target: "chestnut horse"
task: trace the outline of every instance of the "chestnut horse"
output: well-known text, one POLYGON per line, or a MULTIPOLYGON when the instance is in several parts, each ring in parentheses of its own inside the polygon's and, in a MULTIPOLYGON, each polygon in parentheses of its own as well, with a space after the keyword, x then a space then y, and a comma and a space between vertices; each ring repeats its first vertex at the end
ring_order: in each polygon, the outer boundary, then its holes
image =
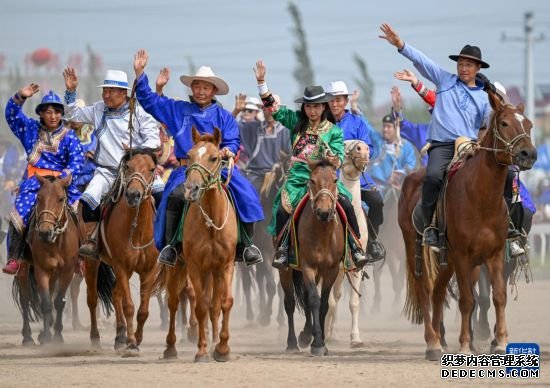
POLYGON ((334 283, 339 273, 339 266, 344 256, 345 250, 345 240, 344 229, 336 211, 337 197, 338 199, 336 168, 328 159, 307 162, 312 173, 308 184, 311 206, 306 206, 301 213, 297 229, 299 269, 279 270, 281 284, 284 291, 284 304, 288 319, 287 351, 299 351, 294 326, 294 313, 296 301, 303 311, 306 317, 306 324, 299 337, 299 343, 302 348, 311 345, 311 354, 318 356, 326 355, 328 351, 325 345, 325 320, 329 306, 328 300, 334 283), (317 283, 321 283, 321 295, 320 297, 317 288, 317 283))
MULTIPOLYGON (((361 191, 360 178, 362 173, 366 170, 370 157, 368 145, 360 140, 350 140, 345 142, 345 156, 341 171, 340 178, 345 187, 349 190, 352 195, 352 202, 358 222, 361 235, 361 246, 367 247, 368 235, 367 220, 361 204, 361 191)), ((349 309, 352 316, 350 338, 350 343, 351 347, 361 347, 363 343, 360 337, 359 328, 359 307, 360 309, 359 291, 362 279, 363 271, 355 271, 347 274, 348 281, 351 289, 349 299, 349 309)), ((329 299, 329 308, 326 319, 325 326, 325 333, 327 338, 333 337, 335 331, 338 303, 342 295, 342 289, 345 279, 344 268, 340 265, 340 274, 334 284, 329 299)))
MULTIPOLYGON (((149 314, 149 301, 152 289, 157 261, 158 251, 153 242, 153 223, 155 215, 154 199, 151 194, 152 185, 155 177, 156 157, 151 151, 135 149, 126 154, 121 161, 116 181, 106 200, 108 210, 100 224, 100 233, 98 239, 98 248, 101 261, 112 267, 116 278, 112 296, 116 315, 116 327, 115 350, 125 349, 126 355, 137 355, 143 336, 143 326, 149 314), (137 327, 134 333, 134 304, 131 297, 129 281, 134 272, 138 273, 140 280, 140 304, 137 315, 137 327)), ((87 258, 86 279, 88 295, 87 299, 91 320, 90 336, 93 344, 99 345, 99 335, 96 311, 98 297, 96 286, 100 261, 87 258)))
POLYGON ((41 344, 52 342, 51 326, 54 326, 53 342, 63 343, 62 328, 62 316, 65 305, 65 296, 74 274, 74 269, 78 262, 79 230, 75 217, 71 215, 67 199, 67 188, 72 179, 71 175, 61 178, 46 176, 35 175, 40 184, 36 205, 28 227, 27 242, 31 252, 25 252, 28 263, 24 263, 14 281, 14 297, 18 296, 15 291, 19 290, 19 299, 18 304, 21 310, 23 318, 23 345, 34 344, 29 322, 38 318, 43 318, 43 329, 38 338, 41 344), (54 324, 52 310, 52 296, 57 283, 57 293, 53 303, 56 311, 56 318, 54 324))
POLYGON ((215 127, 213 135, 209 134, 201 135, 193 126, 192 133, 193 147, 188 151, 186 178, 184 185, 184 196, 189 205, 183 224, 182 249, 185 266, 180 260, 174 269, 162 269, 157 281, 157 286, 166 284, 170 314, 170 324, 164 358, 177 358, 175 346, 176 339, 175 330, 175 321, 180 291, 187 276, 191 280, 196 297, 196 314, 199 326, 198 351, 195 356, 195 362, 205 362, 210 360, 207 350, 207 319, 209 314, 212 327, 212 342, 216 343, 213 356, 216 361, 228 361, 230 353, 229 341, 229 322, 230 312, 233 305, 232 286, 236 248, 238 236, 236 215, 229 197, 222 185, 221 174, 224 164, 220 156, 219 146, 222 139, 221 131, 215 127), (219 332, 219 319, 223 311, 221 332, 219 332), (162 272, 165 272, 165 279, 162 279, 162 272))
POLYGON ((427 254, 427 249, 418 249, 417 254, 421 255, 422 272, 415 274, 416 268, 415 253, 418 237, 412 222, 412 212, 419 198, 423 170, 410 174, 405 180, 399 203, 399 223, 404 237, 407 256, 407 297, 405 308, 409 318, 415 323, 424 323, 424 335, 427 345, 426 356, 427 360, 439 360, 442 354, 440 326, 447 285, 451 276, 455 271, 460 294, 459 307, 461 314, 460 353, 467 354, 474 350, 471 326, 471 317, 474 305, 473 290, 473 275, 476 267, 486 264, 493 289, 493 299, 496 315, 495 337, 491 345, 491 352, 504 352, 507 344, 507 330, 505 321, 506 289, 503 277, 504 252, 508 226, 508 213, 503 194, 508 165, 515 164, 522 170, 530 169, 536 160, 536 151, 530 139, 531 122, 523 115, 523 106, 504 105, 494 93, 489 92, 489 100, 493 109, 487 134, 481 141, 474 155, 469 158, 449 182, 444 198, 447 227, 446 236, 448 243, 448 266, 439 266, 432 254, 427 254), (430 317, 430 304, 433 310, 430 317))

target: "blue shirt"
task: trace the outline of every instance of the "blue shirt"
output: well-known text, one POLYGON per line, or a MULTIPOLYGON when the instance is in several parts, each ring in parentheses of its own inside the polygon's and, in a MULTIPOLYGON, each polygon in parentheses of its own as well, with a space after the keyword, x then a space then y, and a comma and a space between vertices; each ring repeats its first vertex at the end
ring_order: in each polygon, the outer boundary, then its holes
MULTIPOLYGON (((428 132, 429 124, 418 124, 410 122, 404 118, 401 118, 400 123, 400 133, 401 137, 407 140, 413 144, 417 149, 420 153, 421 150, 428 141, 427 136, 428 132)), ((427 165, 427 155, 424 155, 421 160, 422 165, 425 166, 427 165)))
POLYGON ((476 141, 479 128, 488 123, 491 110, 487 93, 483 91, 481 83, 476 81, 476 87, 470 87, 461 81, 457 75, 448 72, 435 63, 424 54, 410 45, 406 44, 399 52, 410 60, 422 75, 435 84, 437 97, 429 128, 428 137, 429 141, 448 142, 454 142, 457 137, 464 136, 476 141))
POLYGON ((376 158, 378 154, 376 150, 373 146, 373 144, 369 135, 372 127, 366 118, 351 113, 350 111, 346 110, 341 120, 334 123, 343 130, 344 141, 351 140, 361 140, 368 145, 371 159, 376 158))

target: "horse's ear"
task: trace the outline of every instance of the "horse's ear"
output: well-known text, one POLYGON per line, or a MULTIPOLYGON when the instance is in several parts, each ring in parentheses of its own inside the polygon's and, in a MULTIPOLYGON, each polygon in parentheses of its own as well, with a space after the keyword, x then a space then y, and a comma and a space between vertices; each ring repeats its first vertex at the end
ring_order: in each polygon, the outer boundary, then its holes
POLYGON ((60 181, 63 187, 68 187, 72 181, 72 174, 69 174, 63 178, 60 179, 60 181))
POLYGON ((502 102, 499 96, 495 93, 494 93, 490 90, 486 93, 488 93, 489 99, 490 104, 493 110, 493 111, 497 111, 501 110, 502 106, 502 102))
POLYGON ((37 173, 34 174, 34 175, 37 179, 38 180, 40 185, 42 186, 46 180, 45 178, 37 173))
POLYGON ((517 110, 522 114, 524 114, 525 107, 523 103, 521 103, 517 105, 517 110))
POLYGON ((220 129, 216 127, 214 129, 214 140, 215 144, 219 146, 219 143, 220 145, 222 139, 222 135, 220 129))
POLYGON ((194 125, 192 128, 192 139, 194 144, 198 143, 201 139, 201 135, 200 134, 194 125))
POLYGON ((319 162, 318 160, 310 159, 308 157, 307 162, 308 166, 311 172, 313 172, 317 166, 318 166, 319 162))

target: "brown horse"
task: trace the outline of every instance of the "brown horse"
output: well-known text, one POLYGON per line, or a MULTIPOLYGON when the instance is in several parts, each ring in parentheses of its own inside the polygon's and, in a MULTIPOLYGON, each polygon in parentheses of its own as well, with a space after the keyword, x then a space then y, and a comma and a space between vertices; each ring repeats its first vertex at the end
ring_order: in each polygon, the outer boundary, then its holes
MULTIPOLYGON (((195 357, 195 362, 204 362, 209 360, 207 349, 207 317, 209 312, 212 328, 212 342, 216 344, 213 354, 215 361, 229 361, 230 348, 228 344, 229 336, 229 316, 233 304, 232 285, 237 240, 238 236, 236 215, 227 193, 222 187, 221 172, 223 165, 219 149, 222 138, 220 130, 215 127, 213 136, 209 134, 201 135, 193 126, 192 135, 194 145, 188 153, 186 179, 184 186, 184 198, 190 203, 183 225, 183 257, 186 263, 179 262, 174 269, 163 269, 167 274, 165 282, 167 289, 170 314, 170 325, 164 358, 175 358, 177 354, 175 347, 175 319, 179 295, 185 281, 187 272, 196 295, 196 314, 199 326, 198 351, 195 357), (220 313, 223 312, 222 327, 218 334, 220 313)), ((164 282, 159 275, 157 284, 164 282)))
POLYGON ((35 175, 41 185, 37 195, 37 203, 29 227, 27 240, 30 250, 26 255, 28 262, 22 267, 14 281, 15 290, 19 289, 19 304, 23 317, 23 328, 22 332, 24 345, 34 344, 32 337, 29 321, 39 317, 43 318, 43 329, 38 338, 41 344, 52 342, 51 326, 54 326, 53 342, 63 343, 62 328, 62 316, 65 305, 65 296, 74 274, 74 270, 78 261, 79 229, 75 217, 71 215, 67 199, 67 188, 72 179, 71 175, 61 178, 35 175), (52 296, 57 283, 57 293, 53 304, 56 311, 56 318, 54 324, 52 310, 52 296))
MULTIPOLYGON (((107 207, 111 207, 101 222, 98 243, 100 260, 112 267, 116 280, 112 295, 116 317, 116 326, 115 351, 124 349, 127 355, 138 354, 143 335, 143 326, 149 314, 149 301, 153 284, 158 253, 153 241, 153 223, 155 215, 154 199, 151 194, 152 185, 155 177, 156 157, 150 150, 135 150, 128 152, 122 159, 116 180, 110 193, 107 198, 107 207), (137 315, 137 327, 134 333, 134 304, 131 297, 129 279, 135 271, 140 277, 140 304, 137 315)), ((87 259, 86 278, 88 295, 87 299, 91 320, 90 336, 93 344, 99 344, 96 309, 98 299, 97 288, 99 260, 87 259)))
POLYGON ((493 289, 493 301, 496 313, 495 337, 491 346, 491 352, 504 352, 507 342, 507 332, 505 320, 506 289, 502 274, 505 242, 507 235, 508 213, 503 194, 508 165, 515 164, 523 170, 531 168, 536 159, 536 151, 530 140, 531 122, 523 116, 523 106, 504 105, 494 93, 489 92, 489 98, 493 111, 487 135, 483 139, 474 155, 467 160, 450 181, 444 197, 444 202, 447 224, 446 236, 448 243, 448 266, 438 266, 433 256, 420 248, 412 221, 413 210, 419 198, 423 169, 411 174, 405 180, 399 203, 399 222, 405 241, 407 257, 407 275, 408 285, 405 311, 414 323, 424 323, 425 330, 424 335, 427 345, 426 356, 427 360, 439 360, 442 354, 440 325, 448 281, 455 271, 460 294, 459 307, 461 314, 460 353, 468 353, 474 350, 470 321, 474 305, 473 292, 473 274, 479 265, 486 263, 493 289), (421 271, 416 271, 416 264, 421 264, 421 271), (421 258, 415 261, 415 250, 421 258), (430 297, 433 311, 430 318, 430 297))
POLYGON ((284 293, 284 304, 288 319, 287 352, 299 351, 294 326, 294 313, 296 301, 303 310, 306 317, 306 324, 299 337, 300 347, 304 348, 311 344, 311 354, 318 356, 326 355, 328 351, 325 345, 325 320, 329 306, 328 301, 331 290, 339 272, 339 264, 344 256, 345 242, 344 230, 336 212, 336 206, 338 197, 336 167, 327 159, 308 162, 311 173, 310 179, 308 184, 309 188, 311 206, 306 206, 303 210, 298 223, 297 230, 299 269, 280 270, 280 278, 284 293), (317 285, 321 281, 321 297, 317 290, 317 285))

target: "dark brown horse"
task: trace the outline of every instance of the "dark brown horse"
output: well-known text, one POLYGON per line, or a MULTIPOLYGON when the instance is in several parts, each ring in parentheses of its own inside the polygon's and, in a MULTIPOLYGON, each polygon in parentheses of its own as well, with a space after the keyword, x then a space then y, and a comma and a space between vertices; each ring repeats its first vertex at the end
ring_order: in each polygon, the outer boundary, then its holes
POLYGON ((65 296, 74 274, 74 270, 78 261, 79 231, 75 216, 71 215, 67 199, 67 188, 72 179, 71 175, 61 178, 35 175, 41 185, 37 195, 37 203, 29 227, 27 240, 30 250, 26 255, 27 263, 23 265, 14 281, 15 289, 19 289, 19 304, 23 317, 23 345, 34 344, 29 323, 33 318, 33 310, 36 316, 43 318, 43 329, 39 336, 40 344, 52 342, 51 326, 54 326, 53 342, 63 343, 62 328, 62 316, 65 305, 65 296), (52 307, 52 297, 55 287, 57 293, 52 307), (52 311, 54 305, 56 312, 56 318, 54 323, 52 311))
POLYGON ((318 356, 327 354, 324 329, 330 292, 339 272, 339 264, 344 256, 345 242, 344 230, 336 212, 337 194, 337 184, 336 167, 327 160, 323 159, 319 161, 312 161, 308 162, 311 173, 308 185, 309 189, 311 206, 306 206, 303 210, 298 223, 297 230, 299 269, 280 270, 280 278, 284 293, 284 302, 288 320, 287 351, 299 351, 294 326, 294 313, 296 301, 304 311, 306 318, 306 323, 304 329, 299 337, 301 348, 311 345, 311 354, 318 356), (321 283, 321 297, 317 290, 317 283, 321 283))
POLYGON ((212 342, 216 343, 213 356, 216 361, 228 361, 230 352, 229 341, 229 316, 233 304, 232 285, 237 240, 238 236, 236 215, 227 193, 222 187, 221 174, 223 163, 220 155, 219 146, 222 139, 220 130, 215 127, 213 136, 209 134, 201 135, 193 126, 192 135, 194 145, 188 153, 186 179, 184 186, 184 197, 190 204, 183 224, 183 255, 185 266, 180 262, 172 269, 162 269, 156 285, 166 284, 170 314, 170 325, 164 358, 174 358, 178 356, 175 347, 176 338, 175 331, 175 318, 180 292, 186 279, 186 272, 192 283, 196 298, 196 314, 199 326, 198 351, 195 356, 195 362, 204 362, 209 360, 207 349, 207 320, 209 315, 212 327, 212 342), (219 321, 222 311, 223 315, 221 331, 219 331, 219 321), (167 275, 162 280, 162 271, 167 275))
POLYGON ((471 317, 474 305, 473 293, 474 271, 480 264, 486 264, 493 289, 493 301, 496 313, 495 337, 490 348, 494 352, 504 352, 507 344, 507 332, 505 320, 506 289, 502 274, 505 242, 507 236, 508 212, 503 196, 508 164, 516 164, 523 170, 531 168, 536 159, 536 151, 530 140, 531 122, 523 116, 523 106, 504 105, 496 95, 489 91, 489 98, 493 111, 487 135, 483 139, 474 155, 469 158, 450 181, 444 199, 447 224, 446 236, 448 243, 448 265, 440 267, 433 256, 424 250, 421 260, 422 268, 421 274, 415 274, 416 267, 415 254, 417 243, 417 234, 412 223, 412 212, 420 196, 423 169, 410 175, 405 180, 399 203, 399 222, 405 241, 407 257, 407 275, 408 285, 405 311, 414 323, 424 323, 425 330, 424 335, 427 344, 426 359, 439 360, 442 354, 440 326, 447 285, 451 276, 455 271, 460 294, 459 307, 461 314, 460 353, 468 353, 474 349, 471 332, 471 317))
MULTIPOLYGON (((137 354, 143 337, 143 326, 149 314, 149 301, 152 289, 157 262, 158 252, 153 242, 153 223, 155 215, 154 199, 151 194, 152 185, 155 177, 156 156, 148 150, 133 150, 126 155, 121 162, 116 180, 107 200, 107 205, 112 207, 101 222, 98 245, 101 261, 112 267, 116 280, 112 295, 116 317, 116 328, 115 349, 120 350, 124 348, 127 355, 137 354), (131 297, 129 280, 135 271, 140 277, 140 304, 137 314, 137 327, 134 333, 134 304, 131 297)), ((86 268, 87 298, 91 321, 90 336, 93 344, 99 344, 96 309, 98 299, 97 288, 99 261, 88 258, 86 268)))

